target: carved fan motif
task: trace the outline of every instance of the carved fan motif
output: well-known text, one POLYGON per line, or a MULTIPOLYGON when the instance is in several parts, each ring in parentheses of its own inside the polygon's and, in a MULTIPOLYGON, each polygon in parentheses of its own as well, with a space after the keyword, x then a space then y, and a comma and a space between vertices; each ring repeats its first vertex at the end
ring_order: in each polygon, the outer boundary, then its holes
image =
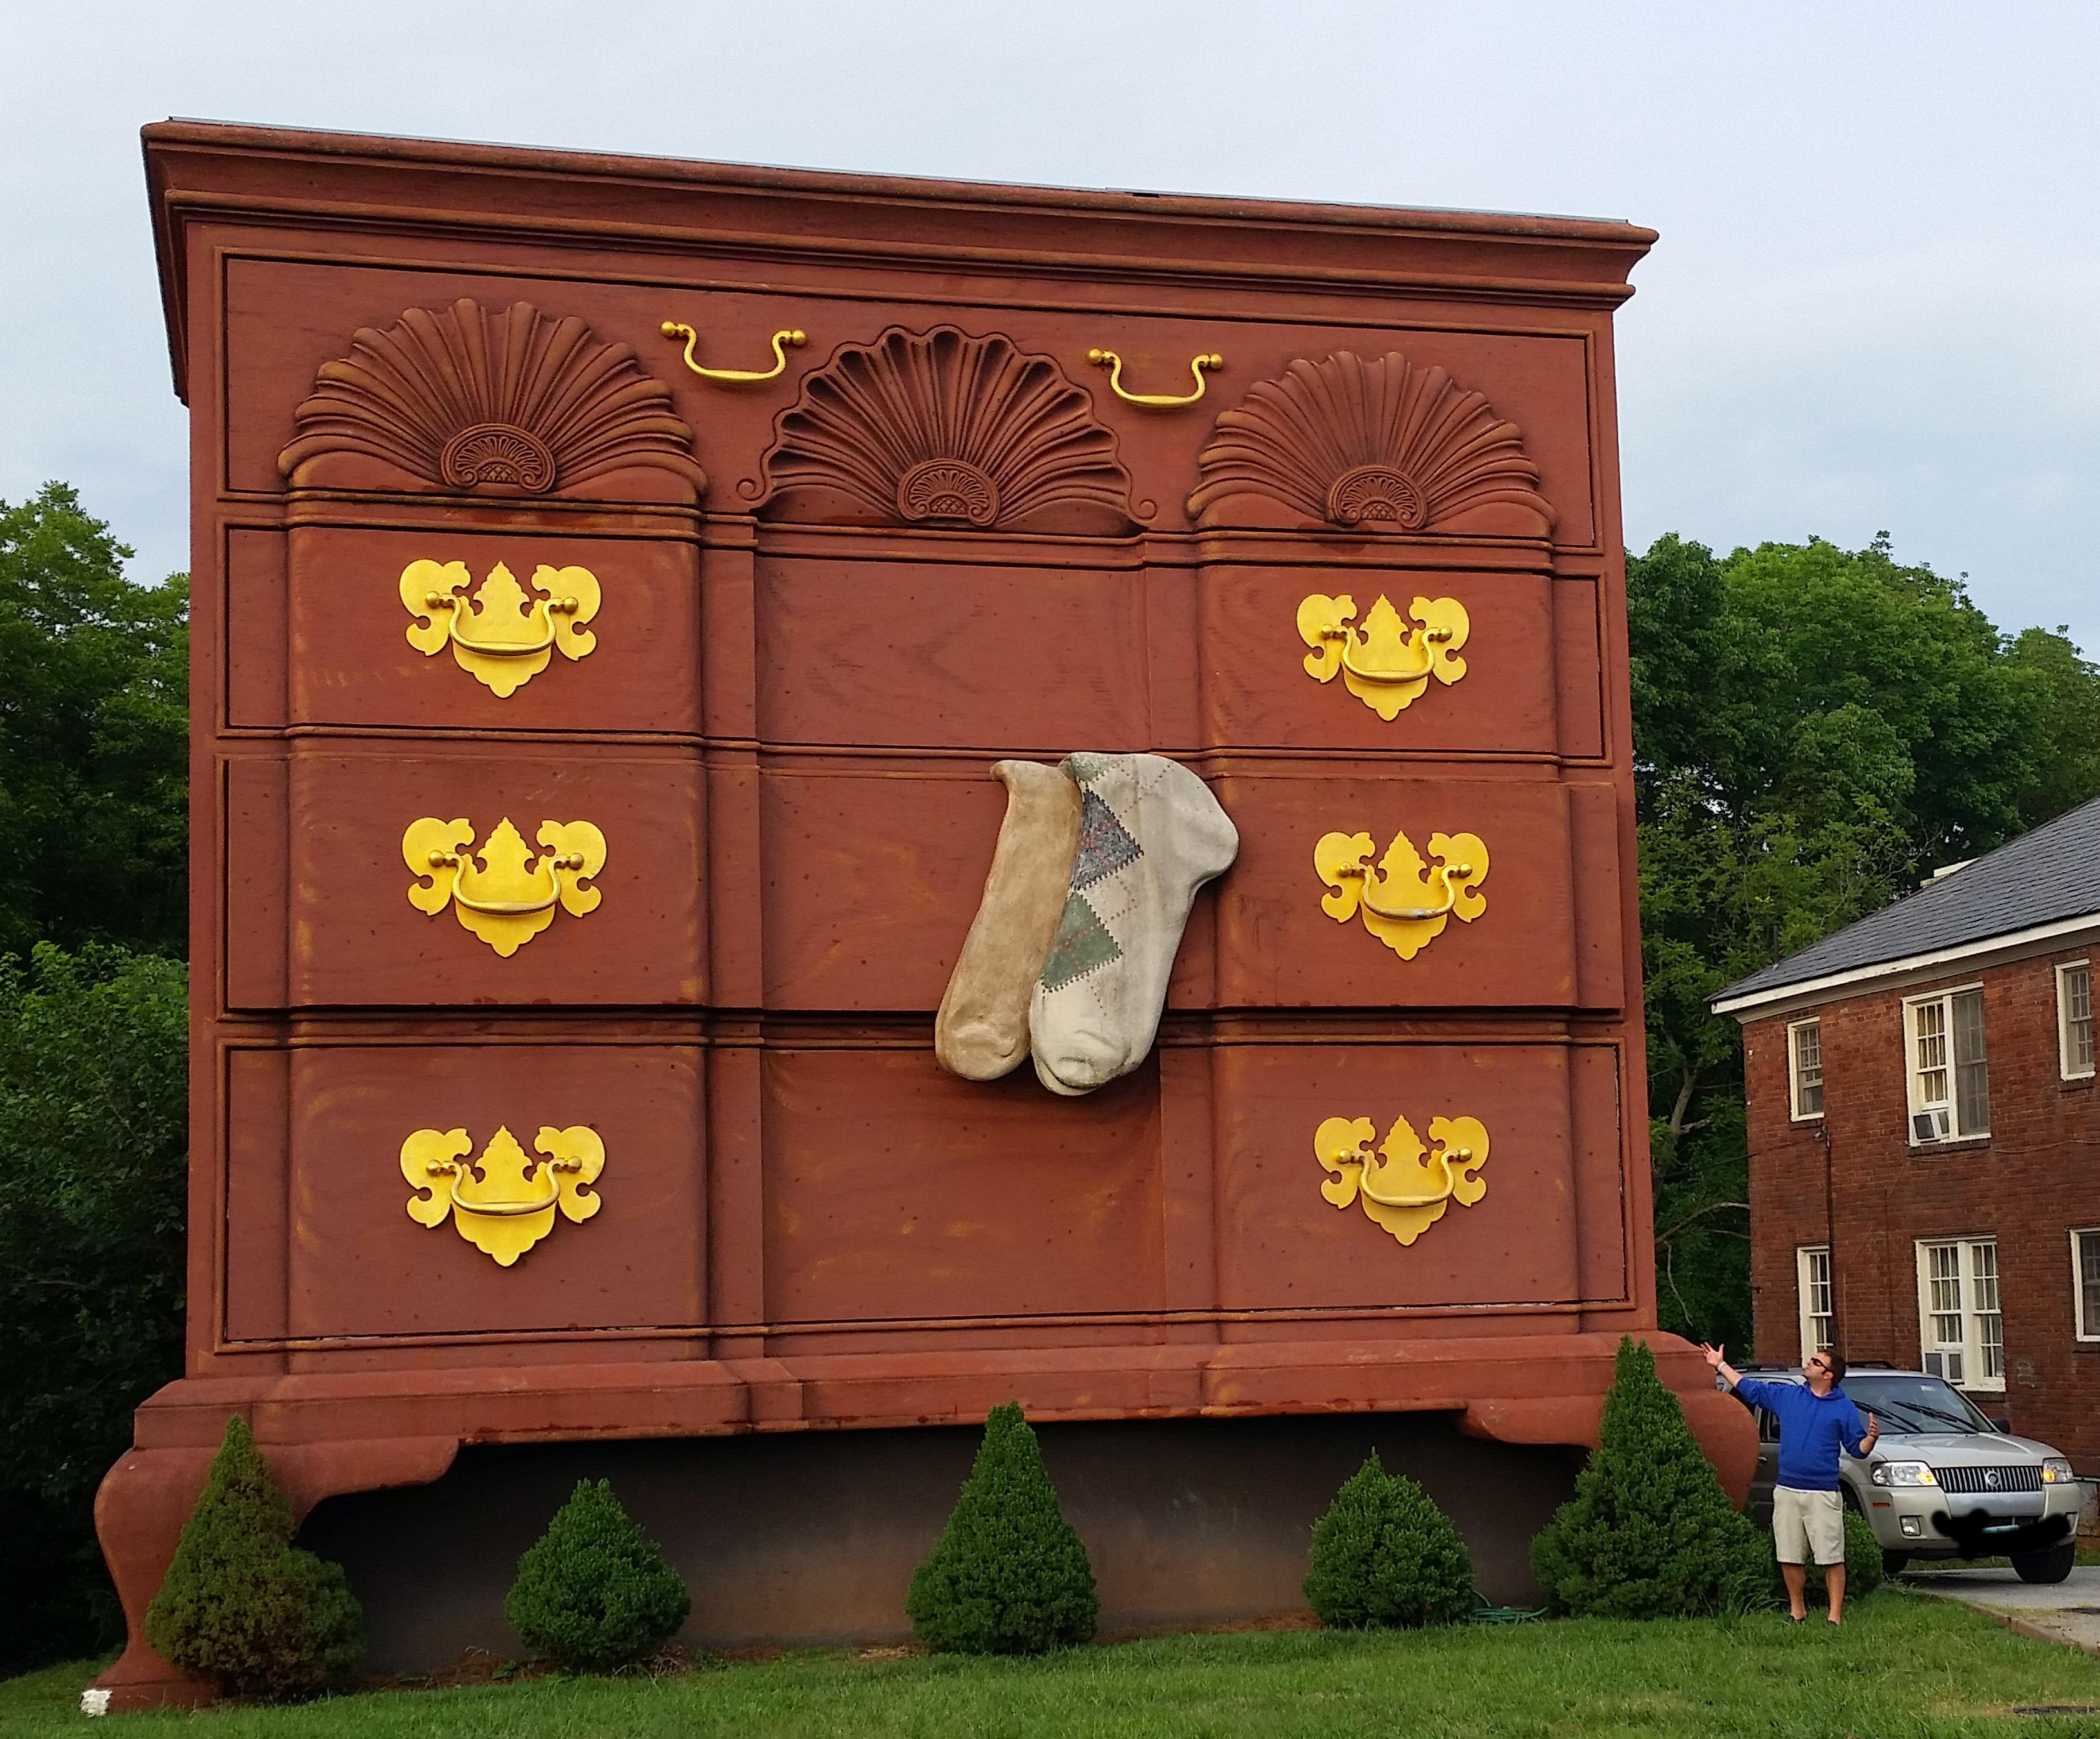
POLYGON ((325 363, 295 415, 297 436, 279 457, 280 470, 295 487, 439 489, 499 497, 605 495, 690 501, 705 485, 689 427, 672 412, 669 388, 642 371, 630 346, 602 340, 580 318, 553 319, 522 301, 499 311, 465 298, 441 310, 410 309, 386 329, 359 329, 346 356, 325 363))
POLYGON ((1117 457, 1115 435, 1094 417, 1092 397, 1065 377, 1052 358, 1022 352, 1003 336, 975 337, 943 325, 918 334, 893 327, 869 345, 844 345, 826 366, 804 377, 799 402, 781 416, 765 466, 769 489, 760 510, 765 517, 942 527, 1117 533, 1132 529, 1128 475, 1117 457))
POLYGON ((1497 417, 1483 394, 1461 388, 1441 367, 1414 367, 1396 351, 1371 360, 1343 351, 1316 362, 1294 360, 1282 377, 1256 383, 1240 407, 1224 413, 1198 461, 1200 481, 1188 502, 1198 525, 1275 527, 1329 524, 1360 530, 1432 534, 1545 537, 1551 532, 1555 510, 1538 489, 1538 470, 1524 455, 1516 426, 1497 417))

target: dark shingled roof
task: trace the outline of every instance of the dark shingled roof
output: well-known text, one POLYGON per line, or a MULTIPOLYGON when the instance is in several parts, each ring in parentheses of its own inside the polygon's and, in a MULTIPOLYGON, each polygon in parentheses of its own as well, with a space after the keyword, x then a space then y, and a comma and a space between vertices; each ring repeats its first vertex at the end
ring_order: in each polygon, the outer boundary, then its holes
POLYGON ((2080 916, 2100 914, 2100 798, 2096 798, 1717 994, 1717 1003, 1921 954, 1931 953, 2080 916))

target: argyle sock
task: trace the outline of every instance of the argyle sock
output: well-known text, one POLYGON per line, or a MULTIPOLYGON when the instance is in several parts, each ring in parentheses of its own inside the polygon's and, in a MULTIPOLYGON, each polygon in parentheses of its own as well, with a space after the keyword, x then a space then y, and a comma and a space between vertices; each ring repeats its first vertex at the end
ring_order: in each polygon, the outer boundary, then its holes
POLYGON ((1237 831, 1200 778, 1176 762, 1154 755, 1073 754, 1061 766, 1083 792, 1083 814, 1067 897, 1030 1008, 1030 1038, 1038 1077, 1052 1090, 1068 1096, 1088 1092, 1136 1067, 1149 1053, 1157 1031, 1179 942, 1196 891, 1229 867, 1239 848, 1237 831))
POLYGON ((978 908, 937 1014, 934 1041, 936 1059, 951 1073, 974 1081, 997 1079, 1017 1066, 1029 1049, 1029 1012, 1032 992, 1063 910, 1079 830, 1082 799, 1078 788, 1061 770, 1035 762, 1004 759, 991 769, 1008 789, 1008 805, 978 908))

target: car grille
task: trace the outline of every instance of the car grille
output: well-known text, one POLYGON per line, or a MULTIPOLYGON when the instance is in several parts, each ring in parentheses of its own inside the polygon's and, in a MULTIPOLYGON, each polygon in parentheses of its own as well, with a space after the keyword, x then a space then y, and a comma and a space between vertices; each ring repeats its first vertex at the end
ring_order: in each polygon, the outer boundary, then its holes
POLYGON ((2041 1488, 2040 1468, 2036 1464, 1935 1467, 1933 1471, 1940 1487, 1952 1493, 1979 1494, 2004 1492, 2039 1491, 2041 1488))

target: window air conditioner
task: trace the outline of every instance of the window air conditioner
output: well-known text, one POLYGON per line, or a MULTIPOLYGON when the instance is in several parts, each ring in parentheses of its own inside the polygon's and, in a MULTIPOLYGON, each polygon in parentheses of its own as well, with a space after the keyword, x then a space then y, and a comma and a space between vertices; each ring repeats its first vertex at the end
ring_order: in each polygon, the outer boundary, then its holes
POLYGON ((1951 1133, 1950 1114, 1947 1108, 1939 1107, 1914 1111, 1912 1114, 1912 1140, 1919 1143, 1947 1140, 1951 1133))

